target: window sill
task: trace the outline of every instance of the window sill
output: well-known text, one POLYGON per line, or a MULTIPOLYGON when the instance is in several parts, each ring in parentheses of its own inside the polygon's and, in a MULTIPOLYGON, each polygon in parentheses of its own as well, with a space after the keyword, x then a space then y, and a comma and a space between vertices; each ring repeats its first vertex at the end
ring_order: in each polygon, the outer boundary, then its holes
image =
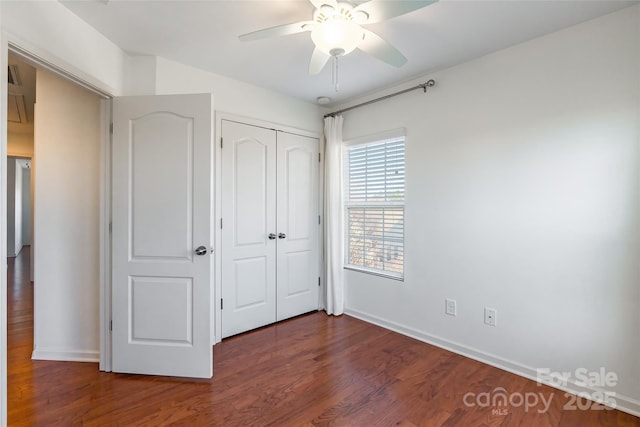
POLYGON ((404 282, 404 277, 374 270, 368 269, 362 267, 350 266, 344 266, 344 269, 358 272, 377 276, 398 281, 404 282))

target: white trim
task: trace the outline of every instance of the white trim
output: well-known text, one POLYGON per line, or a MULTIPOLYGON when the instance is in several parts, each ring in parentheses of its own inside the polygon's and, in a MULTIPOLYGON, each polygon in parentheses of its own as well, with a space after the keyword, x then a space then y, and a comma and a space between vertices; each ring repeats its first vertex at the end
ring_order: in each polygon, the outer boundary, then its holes
POLYGON ((8 50, 24 59, 27 62, 37 67, 43 68, 57 75, 73 82, 97 94, 102 97, 107 98, 117 94, 116 89, 105 84, 74 66, 69 63, 46 51, 13 34, 5 32, 7 45, 8 50))
MULTIPOLYGON (((221 124, 222 120, 224 120, 264 128, 312 138, 316 138, 320 139, 320 133, 271 122, 242 116, 235 114, 217 111, 216 114, 216 128, 220 129, 217 125, 221 124)), ((217 137, 217 142, 219 142, 219 134, 217 137)))
POLYGON ((214 245, 214 279, 211 305, 213 312, 212 316, 214 324, 212 330, 211 344, 214 345, 222 341, 222 316, 220 303, 222 292, 221 257, 221 249, 222 245, 220 227, 222 201, 220 192, 217 185, 221 182, 221 146, 220 139, 222 119, 228 117, 236 117, 222 113, 214 112, 215 119, 215 123, 213 131, 214 139, 213 161, 214 165, 213 189, 214 193, 214 208, 212 214, 214 221, 212 233, 214 245))
POLYGON ((319 138, 319 143, 320 161, 318 171, 318 215, 320 218, 318 231, 319 235, 318 242, 318 246, 317 250, 319 255, 318 260, 319 264, 318 268, 320 279, 320 283, 318 301, 318 310, 326 310, 326 289, 325 268, 324 233, 325 229, 324 206, 325 196, 324 198, 325 184, 324 176, 325 168, 325 142, 324 133, 323 131, 319 138))
POLYGON ((346 270, 377 276, 401 282, 404 282, 404 276, 399 274, 395 274, 382 270, 378 270, 350 264, 345 264, 343 268, 346 270))
POLYGON ((47 348, 43 349, 35 349, 32 354, 32 360, 62 361, 79 362, 85 362, 98 363, 100 358, 99 352, 92 350, 74 350, 74 351, 51 348, 47 348))
MULTIPOLYGON (((367 322, 452 352, 534 381, 538 382, 537 369, 491 354, 433 335, 418 330, 411 327, 394 322, 354 309, 346 307, 345 314, 367 322)), ((545 385, 573 394, 586 393, 583 397, 592 396, 594 392, 608 391, 603 389, 581 386, 576 383, 575 378, 568 378, 568 386, 562 387, 550 382, 544 382, 545 385)), ((624 395, 615 394, 616 409, 640 417, 640 401, 624 395)))
POLYGON ((406 140, 406 128, 397 128, 394 129, 377 133, 354 138, 347 140, 343 141, 343 146, 348 147, 367 144, 376 142, 381 143, 396 139, 405 138, 406 140))
MULTIPOLYGON (((0 109, 0 152, 0 212, 2 216, 0 220, 0 242, 4 242, 0 246, 0 269, 0 425, 7 425, 7 301, 7 265, 5 261, 6 257, 7 226, 7 182, 6 178, 7 162, 7 113, 6 102, 0 109)), ((8 69, 8 45, 6 32, 2 31, 0 35, 0 99, 7 99, 8 95, 7 75, 8 69)), ((0 1, 0 10, 2 6, 0 1)))
POLYGON ((100 311, 99 318, 99 332, 100 336, 99 357, 100 362, 99 369, 107 372, 111 372, 111 333, 110 329, 111 313, 111 234, 110 230, 111 218, 111 140, 110 125, 112 121, 112 99, 102 99, 101 104, 101 116, 100 169, 100 205, 99 209, 100 261, 99 307, 100 311))

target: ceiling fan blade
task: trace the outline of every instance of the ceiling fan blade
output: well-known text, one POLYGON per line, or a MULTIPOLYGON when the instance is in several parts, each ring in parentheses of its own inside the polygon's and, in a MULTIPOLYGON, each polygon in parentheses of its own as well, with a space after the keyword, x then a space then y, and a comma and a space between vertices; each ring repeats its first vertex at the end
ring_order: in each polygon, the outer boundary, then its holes
POLYGON ((315 48, 312 55, 309 66, 309 74, 314 75, 318 74, 324 67, 331 57, 331 56, 321 51, 317 48, 315 48))
POLYGON ((385 0, 372 0, 357 6, 354 10, 354 12, 364 12, 369 17, 361 24, 367 24, 380 22, 395 17, 400 16, 427 6, 438 1, 436 0, 397 0, 393 1, 385 0))
POLYGON ((395 67, 401 67, 407 62, 407 58, 398 50, 378 35, 369 30, 363 29, 365 34, 363 40, 359 43, 358 48, 363 51, 395 67))
POLYGON ((309 0, 313 5, 316 9, 320 9, 323 5, 328 5, 334 8, 335 9, 337 9, 337 0, 309 0))
POLYGON ((301 22, 282 25, 268 28, 249 33, 239 36, 239 41, 250 41, 293 34, 299 33, 312 30, 313 26, 313 21, 303 21, 301 22))

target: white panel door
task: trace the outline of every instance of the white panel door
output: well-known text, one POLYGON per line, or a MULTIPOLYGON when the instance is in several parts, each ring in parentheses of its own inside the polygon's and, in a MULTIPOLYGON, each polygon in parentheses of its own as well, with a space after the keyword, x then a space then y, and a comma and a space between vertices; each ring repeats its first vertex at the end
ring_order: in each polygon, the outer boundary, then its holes
POLYGON ((275 267, 276 243, 276 132, 272 130, 223 120, 221 127, 223 146, 221 150, 221 199, 222 205, 221 264, 223 309, 222 314, 222 338, 275 322, 276 318, 276 271, 275 267))
POLYGON ((319 287, 319 252, 318 241, 320 229, 318 215, 318 161, 319 144, 318 139, 301 136, 278 131, 277 170, 277 221, 278 225, 277 264, 277 321, 282 320, 318 309, 319 287))
POLYGON ((210 341, 211 313, 210 301, 212 262, 211 249, 212 185, 212 100, 210 94, 114 98, 113 165, 113 205, 112 344, 112 367, 115 372, 206 378, 212 377, 212 347, 210 341))

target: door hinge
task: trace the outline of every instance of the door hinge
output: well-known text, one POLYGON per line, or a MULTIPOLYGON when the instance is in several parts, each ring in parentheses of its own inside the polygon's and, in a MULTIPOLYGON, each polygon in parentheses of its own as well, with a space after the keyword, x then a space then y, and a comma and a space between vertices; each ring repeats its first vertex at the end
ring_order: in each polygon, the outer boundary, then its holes
POLYGON ((224 219, 220 218, 220 227, 222 230, 223 226, 223 220, 224 219))
POLYGON ((318 277, 318 285, 320 288, 321 284, 321 279, 322 278, 318 277))
POLYGON ((112 122, 111 122, 109 126, 109 133, 112 134, 113 134, 114 126, 112 122))
POLYGON ((320 226, 321 222, 321 217, 319 214, 318 219, 318 223, 320 226))
POLYGON ((223 310, 223 299, 221 299, 221 310, 223 310))
POLYGON ((319 151, 318 156, 318 161, 321 162, 321 154, 319 151))
POLYGON ((111 319, 109 322, 109 331, 112 331, 113 329, 113 322, 111 319))
POLYGON ((108 230, 109 228, 109 233, 113 232, 112 231, 112 222, 110 222, 109 225, 108 230))
POLYGON ((221 137, 220 140, 221 150, 223 147, 223 137, 221 137))

